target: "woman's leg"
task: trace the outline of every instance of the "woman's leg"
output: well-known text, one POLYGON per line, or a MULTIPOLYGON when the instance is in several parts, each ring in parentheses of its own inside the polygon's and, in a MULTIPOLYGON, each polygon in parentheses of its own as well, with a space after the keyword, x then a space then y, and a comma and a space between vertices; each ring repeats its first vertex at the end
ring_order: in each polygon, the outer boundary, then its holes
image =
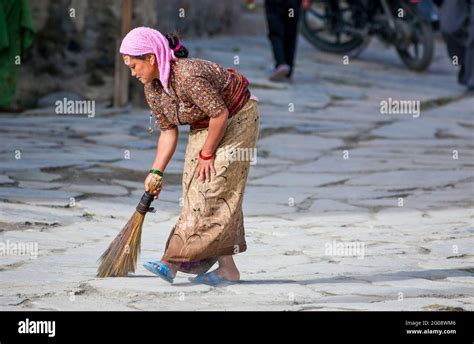
MULTIPOLYGON (((219 267, 214 271, 218 277, 226 279, 232 281, 236 281, 240 280, 240 273, 233 259, 233 256, 229 255, 230 256, 220 256, 218 259, 219 267)), ((177 265, 167 261, 165 259, 161 259, 162 263, 168 266, 172 273, 174 279, 175 275, 176 276, 178 269, 177 265)))
POLYGON ((171 270, 172 274, 172 278, 176 277, 177 271, 178 271, 178 267, 177 265, 167 261, 166 260, 162 258, 161 261, 164 264, 171 270))
POLYGON ((231 281, 239 281, 240 279, 240 273, 236 266, 232 256, 230 255, 228 256, 220 256, 218 259, 219 267, 214 271, 217 276, 231 281))

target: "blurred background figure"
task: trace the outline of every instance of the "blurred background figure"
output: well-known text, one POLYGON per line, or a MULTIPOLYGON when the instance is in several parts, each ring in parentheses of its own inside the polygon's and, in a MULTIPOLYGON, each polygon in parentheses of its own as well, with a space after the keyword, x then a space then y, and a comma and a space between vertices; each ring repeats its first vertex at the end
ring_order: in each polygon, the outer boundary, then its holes
POLYGON ((245 0, 246 5, 248 10, 251 11, 255 10, 256 7, 255 0, 245 0))
POLYGON ((275 81, 289 81, 293 72, 298 30, 298 22, 301 6, 306 7, 310 5, 310 0, 265 0, 265 10, 268 27, 268 36, 272 46, 275 63, 275 68, 270 76, 270 80, 275 81))
POLYGON ((21 64, 21 60, 24 56, 26 51, 32 44, 35 32, 29 5, 27 0, 1 0, 0 3, 0 94, 0 110, 5 111, 14 111, 11 107, 11 102, 15 94, 18 71, 21 64))
POLYGON ((441 3, 440 18, 440 28, 446 43, 449 56, 453 59, 456 57, 460 68, 458 76, 458 82, 463 85, 467 86, 469 92, 474 92, 474 0, 448 0, 441 3))
POLYGON ((419 11, 428 21, 432 23, 433 27, 433 28, 437 30, 439 26, 439 16, 437 11, 434 5, 433 0, 411 0, 411 3, 416 3, 419 11))

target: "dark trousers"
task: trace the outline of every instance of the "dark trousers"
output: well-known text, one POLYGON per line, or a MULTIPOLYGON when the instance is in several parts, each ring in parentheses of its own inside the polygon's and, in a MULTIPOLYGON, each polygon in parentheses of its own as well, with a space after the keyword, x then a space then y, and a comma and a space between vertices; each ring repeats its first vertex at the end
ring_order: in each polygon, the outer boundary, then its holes
POLYGON ((461 67, 459 75, 459 82, 471 89, 474 89, 474 0, 449 0, 443 2, 440 13, 440 25, 441 31, 446 42, 449 57, 458 56, 458 62, 461 67))
POLYGON ((285 64, 289 65, 291 69, 288 76, 292 75, 296 48, 298 28, 298 22, 300 11, 300 0, 265 0, 265 9, 268 27, 268 36, 272 46, 275 62, 275 67, 281 64, 285 64), (290 9, 293 9, 294 16, 290 17, 290 9))

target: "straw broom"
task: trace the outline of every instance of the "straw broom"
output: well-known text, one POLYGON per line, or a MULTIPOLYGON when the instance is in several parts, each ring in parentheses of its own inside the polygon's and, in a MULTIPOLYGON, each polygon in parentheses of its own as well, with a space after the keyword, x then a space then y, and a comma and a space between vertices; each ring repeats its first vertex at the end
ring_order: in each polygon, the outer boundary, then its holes
POLYGON ((99 259, 100 265, 97 272, 97 277, 123 277, 127 276, 129 272, 134 272, 137 264, 137 259, 140 252, 140 248, 142 228, 146 212, 154 212, 154 208, 150 207, 151 203, 154 199, 153 192, 162 186, 162 177, 158 175, 154 174, 155 178, 152 179, 148 186, 149 191, 144 193, 137 207, 135 212, 121 231, 102 255, 99 259))

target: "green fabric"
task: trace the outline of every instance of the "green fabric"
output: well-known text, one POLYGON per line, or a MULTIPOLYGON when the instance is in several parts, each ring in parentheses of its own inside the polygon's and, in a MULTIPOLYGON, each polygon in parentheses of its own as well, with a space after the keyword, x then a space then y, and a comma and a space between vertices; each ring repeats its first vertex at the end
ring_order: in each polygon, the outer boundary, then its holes
POLYGON ((1 0, 0 3, 0 108, 9 108, 15 93, 18 71, 21 65, 16 63, 18 56, 23 57, 25 52, 31 45, 34 39, 35 31, 29 5, 28 0, 1 0))

